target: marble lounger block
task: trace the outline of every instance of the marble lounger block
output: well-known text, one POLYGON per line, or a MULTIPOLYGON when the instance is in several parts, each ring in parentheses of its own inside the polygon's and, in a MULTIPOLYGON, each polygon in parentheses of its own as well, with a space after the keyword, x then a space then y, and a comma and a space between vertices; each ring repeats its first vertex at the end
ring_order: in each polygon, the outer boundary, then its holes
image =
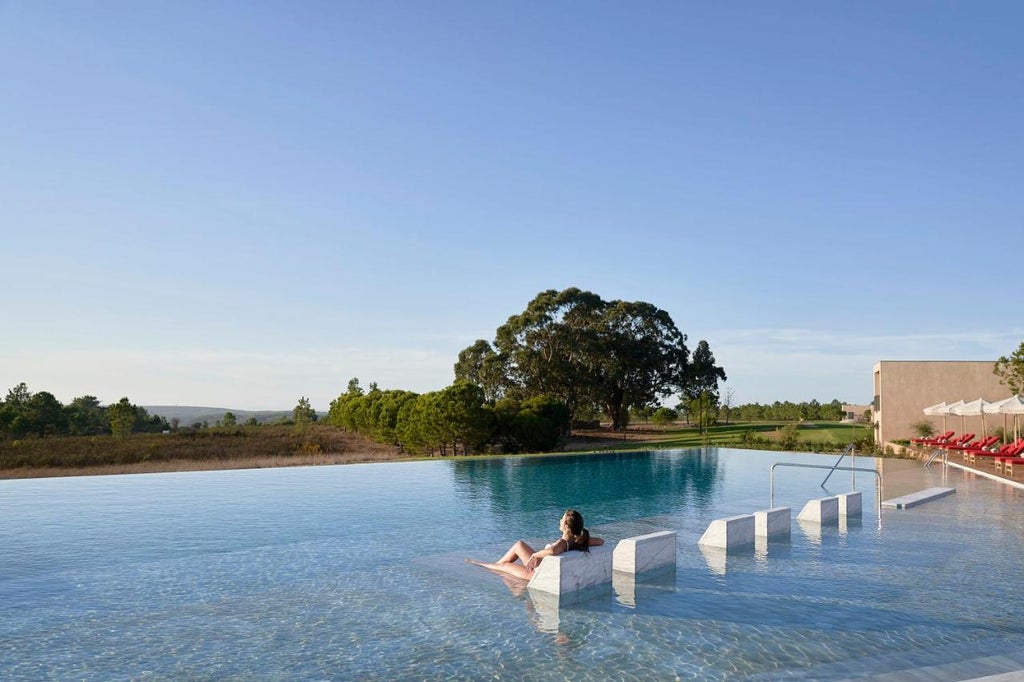
POLYGON ((604 545, 591 548, 589 552, 571 551, 555 556, 548 556, 543 559, 528 584, 530 590, 549 594, 560 595, 572 594, 591 587, 611 583, 613 551, 610 546, 604 545))
POLYGON ((787 507, 782 507, 754 512, 755 526, 755 537, 762 537, 787 536, 791 534, 791 508, 787 507))
POLYGON ((808 501, 803 509, 797 517, 799 521, 803 521, 822 524, 838 521, 839 511, 839 501, 838 497, 825 497, 827 498, 813 499, 808 501))
POLYGON ((837 496, 839 503, 839 514, 842 516, 857 516, 862 514, 862 492, 851 492, 837 496))
POLYGON ((633 574, 640 574, 667 566, 676 564, 676 533, 672 531, 660 531, 658 532, 622 539, 616 546, 613 553, 613 570, 633 574))
POLYGON ((728 550, 743 547, 754 544, 755 520, 753 515, 748 514, 713 520, 697 543, 703 546, 720 548, 728 550))

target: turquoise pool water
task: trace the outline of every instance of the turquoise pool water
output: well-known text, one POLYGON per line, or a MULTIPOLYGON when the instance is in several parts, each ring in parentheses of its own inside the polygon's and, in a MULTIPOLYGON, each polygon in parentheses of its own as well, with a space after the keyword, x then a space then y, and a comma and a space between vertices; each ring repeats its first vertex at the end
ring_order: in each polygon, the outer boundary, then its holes
MULTIPOLYGON (((147 475, 0 481, 0 680, 238 679, 293 680, 504 678, 547 679, 847 679, 1020 651, 1024 624, 1024 589, 1020 588, 1024 553, 1024 491, 914 462, 884 461, 885 499, 935 485, 955 486, 957 494, 905 511, 885 510, 878 528, 873 477, 858 474, 857 488, 864 491, 864 521, 822 529, 794 524, 791 541, 727 556, 699 551, 696 542, 711 519, 768 508, 768 470, 773 462, 832 463, 836 457, 719 449, 147 475), (581 509, 591 530, 611 541, 661 528, 679 532, 677 571, 555 610, 536 604, 518 586, 462 561, 464 557, 494 558, 516 537, 542 541, 556 536, 559 515, 569 505, 581 509)), ((775 502, 799 510, 809 498, 824 496, 821 470, 777 470, 775 502)), ((838 471, 829 482, 831 494, 849 491, 851 474, 838 471)), ((856 465, 874 467, 876 460, 859 458, 856 465)))

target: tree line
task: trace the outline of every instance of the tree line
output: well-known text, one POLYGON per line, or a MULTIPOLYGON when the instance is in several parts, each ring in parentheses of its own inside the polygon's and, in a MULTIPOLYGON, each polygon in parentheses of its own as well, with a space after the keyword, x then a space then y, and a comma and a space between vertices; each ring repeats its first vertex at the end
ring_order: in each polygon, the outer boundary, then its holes
POLYGON ((142 407, 131 404, 127 397, 114 404, 103 406, 95 396, 86 395, 75 398, 65 406, 51 392, 41 391, 33 394, 23 382, 9 390, 5 398, 0 404, 0 437, 17 439, 29 436, 43 437, 50 436, 87 436, 107 434, 122 436, 135 432, 159 433, 171 427, 163 417, 151 415, 142 407))
MULTIPOLYGON (((728 409, 728 418, 733 421, 755 422, 760 421, 840 421, 844 418, 843 403, 836 398, 825 404, 813 399, 807 402, 795 403, 788 401, 776 401, 770 404, 751 403, 732 407, 728 409)), ((721 411, 725 412, 724 406, 721 411)))
MULTIPOLYGON (((104 407, 95 396, 86 395, 75 398, 65 406, 48 390, 32 393, 24 381, 9 390, 4 400, 0 401, 0 439, 19 439, 31 436, 40 438, 54 436, 94 436, 107 434, 122 438, 134 433, 161 433, 167 431, 178 431, 179 420, 175 417, 169 421, 158 415, 150 415, 144 407, 133 404, 127 397, 104 407)), ((294 426, 301 431, 308 425, 317 421, 317 415, 307 398, 301 397, 293 410, 290 419, 282 417, 280 423, 294 426)), ((238 425, 236 415, 228 410, 215 426, 232 427, 238 425)), ((194 422, 188 427, 194 430, 209 428, 207 422, 194 422)), ((256 418, 249 418, 244 426, 259 426, 256 418)))
POLYGON ((507 398, 489 402, 480 386, 464 381, 457 381, 443 390, 420 394, 403 390, 381 390, 372 382, 367 392, 360 387, 358 377, 349 381, 346 392, 331 403, 328 419, 330 424, 381 442, 398 446, 407 451, 418 454, 466 454, 494 447, 504 452, 543 451, 554 449, 568 431, 569 412, 564 404, 547 396, 536 396, 523 400, 507 398))

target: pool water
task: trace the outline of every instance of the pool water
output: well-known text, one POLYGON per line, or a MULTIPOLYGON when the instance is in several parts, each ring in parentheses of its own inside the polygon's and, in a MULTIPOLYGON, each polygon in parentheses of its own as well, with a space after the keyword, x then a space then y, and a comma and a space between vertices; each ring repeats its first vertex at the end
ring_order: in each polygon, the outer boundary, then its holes
MULTIPOLYGON (((959 472, 908 461, 856 459, 856 467, 881 467, 885 499, 934 486, 955 486, 958 493, 909 510, 884 510, 879 528, 873 475, 858 473, 855 486, 864 493, 864 519, 824 528, 793 523, 792 538, 738 553, 702 552, 696 542, 712 519, 768 508, 770 466, 777 461, 831 465, 836 456, 707 449, 122 476, 0 481, 0 680, 78 679, 302 680, 397 679, 853 679, 929 666, 962 664, 1023 649, 1024 589, 1020 587, 1024 554, 1024 491, 959 472), (615 589, 557 608, 531 598, 521 585, 464 562, 465 557, 494 560, 517 537, 542 544, 557 537, 559 517, 567 506, 581 509, 592 532, 609 541, 661 529, 678 531, 677 570, 635 583, 616 582, 615 589)), ((836 471, 824 492, 820 469, 777 469, 774 503, 793 507, 794 517, 808 499, 850 491, 852 473, 836 471)))

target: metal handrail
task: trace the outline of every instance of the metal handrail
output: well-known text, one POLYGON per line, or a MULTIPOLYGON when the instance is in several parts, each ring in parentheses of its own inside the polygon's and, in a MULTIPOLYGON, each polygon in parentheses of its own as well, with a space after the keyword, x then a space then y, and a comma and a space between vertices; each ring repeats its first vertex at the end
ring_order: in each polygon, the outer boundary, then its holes
MULTIPOLYGON (((946 450, 942 448, 936 448, 933 452, 930 457, 925 463, 925 467, 929 467, 934 460, 941 454, 943 455, 948 454, 946 450)), ((944 456, 943 461, 945 465, 946 460, 944 456)))
MULTIPOLYGON (((845 449, 822 482, 821 487, 825 489, 825 485, 834 471, 847 454, 851 454, 855 451, 855 447, 854 443, 850 443, 845 449)), ((854 472, 852 483, 853 489, 855 489, 855 474, 854 472)), ((854 457, 854 464, 855 462, 855 455, 854 457)))
POLYGON ((882 525, 881 504, 883 482, 881 473, 874 469, 865 468, 843 467, 839 467, 836 465, 822 465, 782 462, 776 462, 771 466, 770 473, 770 508, 774 509, 774 478, 775 468, 781 466, 799 468, 804 468, 827 469, 850 471, 855 470, 869 473, 873 473, 876 477, 876 511, 878 518, 878 526, 880 530, 882 525))

